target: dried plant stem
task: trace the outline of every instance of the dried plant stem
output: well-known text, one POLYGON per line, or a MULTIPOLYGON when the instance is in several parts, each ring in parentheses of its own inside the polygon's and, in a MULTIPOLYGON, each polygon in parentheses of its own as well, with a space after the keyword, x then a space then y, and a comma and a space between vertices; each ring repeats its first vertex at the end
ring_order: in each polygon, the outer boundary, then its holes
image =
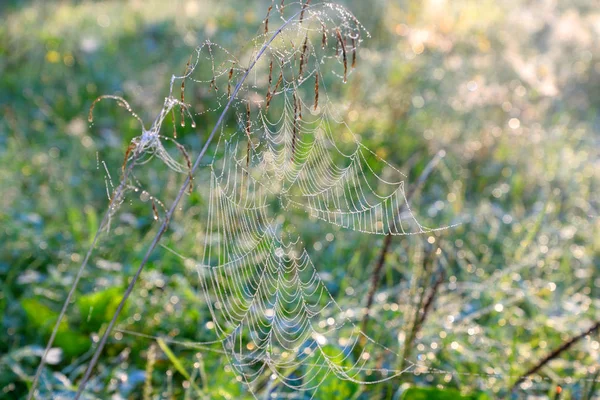
POLYGON ((420 284, 422 290, 418 301, 413 308, 414 312, 411 329, 404 342, 403 355, 400 361, 400 371, 404 369, 413 349, 413 344, 426 320, 438 294, 441 284, 445 279, 445 273, 443 269, 440 270, 434 283, 429 290, 429 294, 425 298, 425 293, 426 289, 425 284, 430 281, 433 263, 435 262, 435 255, 440 254, 436 251, 432 249, 427 255, 424 261, 423 268, 425 275, 420 284))
POLYGON ((532 367, 520 376, 512 386, 511 391, 513 391, 524 381, 530 376, 536 373, 551 361, 556 358, 562 353, 567 350, 576 343, 580 340, 589 335, 599 330, 600 328, 600 320, 598 320, 587 330, 578 335, 573 337, 562 344, 562 345, 555 349, 540 360, 532 367))
POLYGON ((366 311, 363 317, 361 325, 361 330, 366 333, 367 326, 369 319, 369 313, 373 303, 375 294, 378 288, 379 283, 381 274, 385 261, 387 255, 392 241, 392 235, 389 234, 385 236, 384 240, 377 263, 373 271, 371 278, 371 285, 368 294, 367 298, 366 311))
POLYGON ((32 400, 36 392, 37 385, 41 376, 41 374, 46 364, 47 356, 53 345, 61 323, 65 316, 68 307, 72 300, 79 282, 88 263, 92 253, 95 248, 103 230, 109 223, 111 216, 111 210, 115 201, 118 201, 127 188, 127 177, 131 171, 135 163, 135 159, 123 173, 123 178, 111 198, 107 211, 106 211, 97 231, 80 266, 62 307, 57 320, 52 331, 32 382, 30 390, 27 399, 32 400))
POLYGON ((437 295, 439 291, 439 288, 444 281, 446 276, 445 272, 442 268, 438 274, 438 275, 428 296, 421 307, 421 311, 417 320, 415 324, 415 330, 417 334, 418 332, 425 321, 426 320, 430 310, 435 301, 437 295))
POLYGON ((298 110, 298 101, 296 96, 296 92, 293 92, 294 112, 294 119, 292 136, 291 151, 291 156, 290 160, 292 163, 294 162, 296 146, 297 137, 298 129, 298 121, 299 117, 298 110))
MULTIPOLYGON (((115 312, 104 333, 80 383, 74 399, 78 400, 85 389, 94 368, 118 318, 123 309, 128 298, 131 294, 136 283, 156 246, 166 231, 170 221, 181 199, 185 193, 188 186, 191 182, 190 179, 199 167, 202 159, 206 153, 215 136, 223 122, 225 117, 238 93, 246 79, 257 63, 277 36, 300 14, 300 10, 278 28, 271 37, 261 48, 254 59, 237 84, 233 92, 195 161, 190 173, 178 193, 166 215, 164 221, 156 234, 136 272, 132 278, 115 312)), ((93 247, 91 247, 89 253, 91 254, 93 247)), ((71 290, 74 291, 75 284, 71 290)), ((68 304, 66 301, 65 308, 68 304)))
MULTIPOLYGON (((384 264, 391 245, 392 235, 387 234, 385 238, 378 259, 372 274, 371 284, 367 298, 366 310, 361 323, 361 328, 364 333, 366 331, 368 323, 370 310, 374 301, 374 297, 378 289, 381 274, 384 264)), ((401 205, 397 211, 395 218, 399 217, 405 210, 408 204, 418 189, 420 189, 433 170, 445 155, 445 151, 439 151, 427 165, 416 182, 406 194, 406 202, 401 205)))
POLYGON ((281 69, 280 72, 279 77, 273 90, 272 92, 270 89, 270 84, 267 94, 266 99, 265 112, 267 112, 269 108, 271 100, 272 100, 273 96, 277 91, 283 80, 283 72, 281 69))

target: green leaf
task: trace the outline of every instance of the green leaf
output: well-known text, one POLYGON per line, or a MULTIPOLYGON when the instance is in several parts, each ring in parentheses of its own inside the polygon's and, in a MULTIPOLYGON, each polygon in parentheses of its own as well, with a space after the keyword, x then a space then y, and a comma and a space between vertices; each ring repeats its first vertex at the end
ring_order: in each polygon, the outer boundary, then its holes
MULTIPOLYGON (((31 324, 38 330, 45 334, 50 334, 58 317, 58 313, 52 310, 51 308, 37 300, 32 298, 30 298, 21 300, 21 304, 31 324)), ((66 316, 61 322, 58 331, 58 333, 68 331, 68 324, 66 316)))
POLYGON ((79 309, 85 331, 92 332, 99 330, 102 325, 110 320, 116 310, 121 299, 121 288, 116 287, 81 296, 77 299, 76 304, 79 309))
POLYGON ((192 387, 201 398, 206 398, 206 396, 202 389, 198 387, 194 381, 185 369, 181 362, 168 346, 166 342, 163 339, 159 338, 157 340, 158 345, 169 359, 177 371, 189 382, 192 387))
MULTIPOLYGON (((46 339, 49 337, 60 314, 36 299, 29 298, 21 300, 21 304, 32 326, 46 339)), ((55 341, 55 345, 61 348, 68 357, 80 355, 90 348, 90 339, 86 336, 69 328, 68 319, 65 317, 60 323, 55 341)))

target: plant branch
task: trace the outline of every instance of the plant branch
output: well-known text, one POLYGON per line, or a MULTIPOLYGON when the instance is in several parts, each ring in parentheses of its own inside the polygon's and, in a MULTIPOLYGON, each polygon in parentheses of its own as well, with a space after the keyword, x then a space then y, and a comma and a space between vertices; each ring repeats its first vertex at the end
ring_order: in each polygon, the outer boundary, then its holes
POLYGON ((150 256, 167 229, 171 218, 175 211, 188 186, 191 182, 191 178, 199 167, 201 161, 208 149, 217 132, 224 120, 225 116, 249 74, 270 45, 274 40, 283 30, 288 25, 299 15, 301 11, 297 11, 294 15, 284 22, 281 26, 262 47, 236 86, 232 94, 222 112, 218 120, 197 157, 189 174, 179 191, 163 222, 146 253, 141 263, 129 284, 105 332, 104 333, 80 383, 74 399, 78 400, 85 389, 86 385, 90 378, 93 370, 121 312, 137 281, 150 256))
POLYGON ((88 250, 76 274, 68 294, 64 302, 45 349, 33 380, 27 399, 32 400, 36 392, 36 388, 46 363, 47 356, 53 345, 59 329, 77 287, 90 258, 92 253, 95 248, 103 230, 109 222, 111 217, 111 211, 114 202, 121 198, 127 186, 126 182, 127 178, 133 167, 138 156, 135 156, 134 160, 125 172, 121 181, 110 200, 108 208, 104 215, 99 227, 96 232, 88 250))
MULTIPOLYGON (((385 264, 385 260, 390 248, 393 235, 387 234, 380 252, 377 263, 373 271, 372 276, 371 283, 367 298, 366 310, 361 323, 361 330, 365 333, 368 323, 370 310, 374 301, 374 297, 378 289, 381 273, 385 264)), ((404 212, 408 204, 412 199, 414 195, 423 185, 433 170, 439 163, 445 155, 445 150, 440 150, 428 163, 416 182, 409 190, 406 194, 406 200, 398 209, 395 216, 393 218, 399 217, 402 212, 404 212)))
POLYGON ((577 342, 586 336, 591 334, 600 329, 600 320, 598 320, 587 330, 563 343, 563 344, 548 354, 537 363, 518 378, 516 382, 512 385, 511 391, 514 391, 517 387, 520 384, 524 381, 531 375, 535 374, 537 372, 551 361, 556 358, 562 353, 567 350, 577 342))
POLYGON ((445 278, 445 271, 441 268, 436 279, 427 296, 425 296, 427 282, 430 282, 433 270, 433 266, 436 260, 436 256, 440 254, 437 250, 431 249, 426 255, 423 261, 423 270, 425 276, 418 279, 417 285, 422 288, 419 299, 413 308, 414 312, 411 322, 411 328, 409 333, 404 342, 404 346, 403 355, 400 361, 400 370, 404 369, 413 349, 413 343, 427 318, 430 310, 434 303, 440 286, 445 278))
POLYGON ((392 241, 392 235, 389 234, 385 236, 384 240, 377 263, 373 271, 371 279, 371 285, 368 294, 367 298, 366 311, 363 317, 361 325, 361 330, 365 333, 368 323, 370 310, 372 306, 374 299, 375 294, 378 288, 381 274, 385 261, 387 255, 392 241))
POLYGON ((429 294, 421 308, 421 312, 416 322, 414 330, 415 330, 415 335, 418 333, 425 321, 431 308, 434 303, 440 287, 444 281, 446 277, 445 271, 442 268, 439 272, 437 277, 429 294))

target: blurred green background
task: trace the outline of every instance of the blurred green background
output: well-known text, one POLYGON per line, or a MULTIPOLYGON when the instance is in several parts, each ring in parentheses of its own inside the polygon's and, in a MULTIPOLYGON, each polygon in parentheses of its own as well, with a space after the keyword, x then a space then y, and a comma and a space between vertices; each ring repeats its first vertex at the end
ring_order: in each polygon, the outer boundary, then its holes
MULTIPOLYGON (((430 245, 426 236, 394 238, 378 288, 367 332, 384 345, 435 370, 413 371, 385 383, 362 387, 329 378, 314 398, 395 399, 410 395, 409 386, 456 390, 445 394, 459 399, 459 393, 496 398, 555 398, 557 384, 564 399, 600 399, 600 336, 595 332, 552 361, 512 393, 509 388, 524 371, 570 337, 579 334, 600 318, 600 206, 600 11, 595 0, 372 0, 339 0, 370 30, 354 74, 336 97, 348 123, 368 147, 394 165, 405 168, 413 181, 435 153, 443 148, 448 154, 412 202, 425 225, 463 224, 436 235, 436 242, 443 250, 446 276, 427 319, 406 350, 416 298, 426 291, 431 276, 424 275, 423 261, 430 245)), ((209 38, 234 52, 260 31, 269 1, 230 1, 4 1, 0 6, 0 285, 0 399, 21 398, 27 393, 33 374, 74 275, 108 205, 103 161, 117 177, 128 141, 139 134, 137 123, 118 107, 103 105, 92 128, 86 120, 91 102, 101 94, 122 94, 146 121, 161 109, 171 74, 180 73, 194 47, 209 38)), ((202 328, 211 318, 198 295, 196 278, 170 253, 160 248, 154 255, 120 321, 120 327, 153 336, 149 338, 114 333, 89 388, 100 398, 185 398, 191 377, 210 398, 249 398, 249 394, 226 368, 222 354, 172 345, 155 339, 163 335, 197 342, 206 339, 202 328)), ((40 388, 42 398, 69 398, 91 356, 91 342, 102 331, 156 229, 147 203, 129 203, 100 243, 62 326, 40 388)), ((339 304, 361 316, 382 238, 334 230, 335 241, 321 241, 315 259, 339 304)), ((161 177, 147 189, 168 203, 182 180, 156 165, 149 173, 161 177)), ((166 245, 194 247, 194 238, 175 225, 165 240, 166 245)), ((179 139, 195 155, 202 140, 189 129, 179 139)), ((331 231, 314 224, 303 234, 314 243, 331 231)), ((442 398, 442 392, 423 391, 418 398, 442 398)))

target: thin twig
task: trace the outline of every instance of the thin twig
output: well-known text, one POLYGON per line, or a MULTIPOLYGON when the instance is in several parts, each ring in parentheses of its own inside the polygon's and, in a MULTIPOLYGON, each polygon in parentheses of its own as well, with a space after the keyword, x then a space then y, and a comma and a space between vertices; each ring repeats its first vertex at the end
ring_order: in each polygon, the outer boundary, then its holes
POLYGON ((413 349, 413 344, 428 315, 430 309, 434 302, 438 290, 445 276, 443 269, 439 274, 426 299, 425 296, 425 286, 430 280, 436 255, 440 254, 434 249, 428 251, 423 261, 423 266, 424 278, 419 276, 418 283, 415 284, 421 288, 419 299, 413 307, 414 313, 411 322, 411 328, 409 333, 404 342, 404 346, 403 354, 400 360, 400 370, 404 369, 413 349))
POLYGON ((383 245, 379 256, 378 261, 373 271, 371 281, 371 285, 368 294, 367 298, 366 311, 363 317, 361 326, 361 330, 365 333, 369 319, 369 313, 373 303, 374 299, 375 292, 377 291, 380 278, 381 272, 385 263, 385 259, 389 251, 392 239, 392 235, 389 234, 385 236, 383 245))
POLYGON ((446 276, 445 272, 442 268, 439 272, 437 277, 421 309, 421 312, 415 326, 415 334, 417 334, 421 328, 426 319, 431 308, 435 301, 437 295, 439 291, 439 288, 444 281, 446 276))
POLYGON ((512 385, 511 391, 515 390, 519 384, 526 380, 529 376, 534 374, 542 368, 551 361, 556 358, 562 353, 567 350, 577 342, 586 336, 591 334, 600 329, 600 320, 598 320, 587 330, 563 343, 563 344, 548 354, 537 363, 518 378, 516 382, 512 385))
MULTIPOLYGON (((361 325, 362 332, 365 332, 367 327, 370 309, 372 306, 375 294, 378 289, 382 269, 385 264, 385 260, 389 251, 393 234, 388 234, 385 239, 378 258, 378 261, 373 271, 371 283, 367 298, 366 312, 365 313, 361 325)), ((418 189, 420 189, 433 170, 445 155, 445 151, 442 150, 437 153, 427 165, 414 185, 409 190, 406 194, 406 200, 399 208, 393 218, 397 218, 405 209, 418 189)))
MULTIPOLYGON (((130 282, 105 332, 104 333, 80 383, 76 394, 74 400, 78 400, 85 389, 94 368, 118 318, 123 309, 128 298, 131 294, 136 283, 151 254, 166 231, 170 221, 174 213, 190 182, 190 176, 188 176, 178 193, 161 226, 154 238, 136 272, 130 282)), ((191 170, 189 175, 193 175, 199 167, 202 160, 223 121, 228 111, 247 77, 270 45, 274 40, 300 13, 299 10, 281 26, 262 47, 236 86, 232 94, 213 129, 208 137, 191 170)))
POLYGON ((36 388, 46 363, 47 357, 53 345, 61 323, 66 313, 69 304, 70 304, 80 280, 99 239, 102 232, 109 222, 113 203, 119 199, 127 187, 127 176, 131 171, 135 163, 135 159, 123 174, 123 178, 120 185, 116 189, 97 231, 83 260, 76 274, 70 290, 65 300, 43 354, 32 383, 27 399, 32 400, 36 392, 36 388))

